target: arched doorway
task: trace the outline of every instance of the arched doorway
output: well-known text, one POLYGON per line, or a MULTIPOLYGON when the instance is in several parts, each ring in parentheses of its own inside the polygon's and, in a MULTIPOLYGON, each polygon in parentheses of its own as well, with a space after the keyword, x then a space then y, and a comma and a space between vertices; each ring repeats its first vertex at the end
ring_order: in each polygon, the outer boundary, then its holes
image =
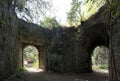
POLYGON ((39 52, 37 48, 35 46, 31 45, 29 45, 25 46, 25 48, 23 50, 23 67, 28 70, 35 70, 39 69, 39 52))
POLYGON ((95 47, 92 53, 92 70, 97 71, 103 71, 107 73, 108 71, 108 60, 109 56, 108 58, 109 54, 109 51, 107 47, 105 46, 98 46, 96 47, 95 47))

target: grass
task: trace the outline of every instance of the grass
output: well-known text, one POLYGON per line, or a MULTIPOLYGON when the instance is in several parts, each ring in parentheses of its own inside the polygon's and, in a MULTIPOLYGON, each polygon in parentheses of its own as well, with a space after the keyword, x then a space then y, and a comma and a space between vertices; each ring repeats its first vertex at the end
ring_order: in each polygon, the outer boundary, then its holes
POLYGON ((93 65, 92 69, 93 68, 95 70, 103 69, 104 70, 108 70, 108 65, 106 64, 101 64, 97 65, 93 65))
POLYGON ((99 65, 99 69, 108 69, 108 65, 104 65, 106 64, 102 65, 99 65))

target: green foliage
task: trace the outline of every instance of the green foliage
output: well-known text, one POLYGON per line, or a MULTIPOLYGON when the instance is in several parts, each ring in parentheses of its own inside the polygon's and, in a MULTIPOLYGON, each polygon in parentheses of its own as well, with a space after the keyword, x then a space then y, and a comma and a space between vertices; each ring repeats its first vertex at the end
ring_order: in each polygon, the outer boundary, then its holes
POLYGON ((24 67, 20 67, 19 69, 18 67, 18 72, 26 72, 27 71, 24 67))
POLYGON ((76 15, 81 13, 79 13, 80 11, 81 4, 82 2, 77 1, 79 0, 72 0, 71 6, 72 4, 72 6, 70 10, 67 15, 67 18, 68 22, 70 25, 74 25, 78 24, 79 20, 80 19, 76 17, 80 15, 76 15))
POLYGON ((107 48, 103 46, 99 46, 97 47, 96 47, 94 51, 92 56, 92 60, 93 68, 96 69, 108 69, 108 58, 109 52, 108 48, 107 48))
POLYGON ((37 18, 41 18, 42 19, 45 15, 47 11, 49 11, 51 6, 53 6, 50 4, 52 3, 44 0, 16 0, 16 6, 15 4, 16 8, 16 12, 19 18, 23 19, 29 22, 34 22, 37 21, 35 22, 39 21, 38 22, 41 20, 37 18))
POLYGON ((54 18, 49 17, 45 17, 43 21, 40 22, 43 27, 48 28, 59 27, 60 26, 56 19, 55 20, 55 16, 54 18))
POLYGON ((92 69, 95 70, 100 70, 101 69, 108 70, 108 64, 101 64, 97 65, 93 65, 92 69))
POLYGON ((75 26, 80 24, 80 22, 85 21, 87 19, 96 12, 97 12, 100 7, 105 3, 105 0, 83 0, 85 1, 72 0, 71 6, 72 6, 69 12, 68 13, 67 19, 69 24, 71 25, 75 25, 75 26))
POLYGON ((106 9, 103 14, 105 18, 105 22, 108 24, 111 24, 120 23, 119 16, 120 18, 120 1, 118 0, 113 0, 115 1, 110 0, 112 1, 107 0, 108 5, 106 9))
POLYGON ((94 64, 96 65, 101 64, 108 64, 108 58, 109 52, 108 48, 107 48, 103 46, 100 46, 96 47, 93 53, 92 57, 93 61, 92 59, 93 63, 94 64))
MULTIPOLYGON (((39 62, 38 58, 38 54, 39 54, 37 49, 35 48, 37 47, 31 46, 30 45, 28 46, 24 49, 23 54, 24 61, 28 61, 26 62, 31 61, 32 61, 32 64, 30 64, 30 67, 37 68, 38 68, 38 60, 39 62)), ((25 67, 26 67, 26 66, 25 65, 25 67)))
POLYGON ((33 69, 34 68, 38 68, 39 67, 38 64, 38 60, 32 64, 33 69))
POLYGON ((23 53, 25 56, 23 57, 33 57, 38 55, 38 51, 36 47, 30 45, 26 47, 25 48, 23 52, 23 53))
POLYGON ((107 65, 103 64, 98 66, 100 70, 101 69, 108 69, 108 65, 106 64, 107 65))

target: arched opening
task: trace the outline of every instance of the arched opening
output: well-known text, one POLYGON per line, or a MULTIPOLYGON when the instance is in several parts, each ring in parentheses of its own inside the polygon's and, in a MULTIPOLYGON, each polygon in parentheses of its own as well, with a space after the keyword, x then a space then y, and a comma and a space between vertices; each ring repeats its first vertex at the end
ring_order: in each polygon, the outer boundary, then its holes
POLYGON ((107 47, 105 46, 98 46, 96 47, 95 47, 92 53, 92 70, 96 71, 100 71, 108 73, 108 61, 109 51, 107 47))
POLYGON ((27 45, 23 50, 23 66, 26 70, 31 71, 38 71, 39 69, 39 52, 37 48, 35 46, 31 45, 27 45))

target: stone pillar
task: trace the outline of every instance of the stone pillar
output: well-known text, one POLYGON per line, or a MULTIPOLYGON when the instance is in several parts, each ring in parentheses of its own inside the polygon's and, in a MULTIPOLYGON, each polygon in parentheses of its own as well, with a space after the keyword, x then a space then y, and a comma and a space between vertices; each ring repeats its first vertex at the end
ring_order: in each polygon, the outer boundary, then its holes
POLYGON ((39 50, 38 48, 39 52, 39 68, 41 68, 41 69, 45 70, 45 55, 46 51, 45 53, 45 47, 43 46, 39 46, 39 50))

